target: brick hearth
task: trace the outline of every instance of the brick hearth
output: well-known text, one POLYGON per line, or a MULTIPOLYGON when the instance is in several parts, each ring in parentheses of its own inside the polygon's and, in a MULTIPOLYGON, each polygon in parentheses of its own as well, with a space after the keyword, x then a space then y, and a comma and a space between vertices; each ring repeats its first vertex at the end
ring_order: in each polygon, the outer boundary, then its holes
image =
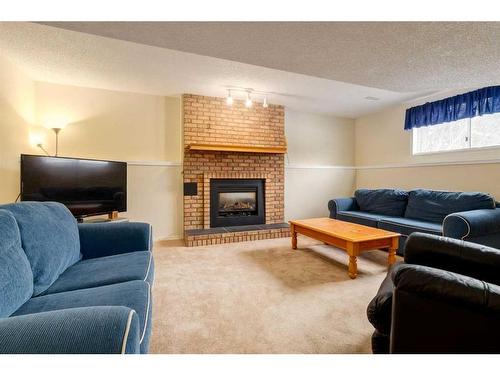
MULTIPOLYGON (((191 246, 289 236, 289 229, 282 225, 284 218, 284 154, 220 151, 184 150, 184 182, 196 182, 198 186, 198 195, 184 197, 184 225, 186 245, 191 246), (210 230, 210 182, 211 178, 226 178, 265 179, 265 208, 266 225, 273 224, 278 225, 237 232, 223 232, 214 229, 210 230), (199 232, 203 229, 207 232, 199 232)), ((221 145, 226 144, 246 146, 286 147, 284 128, 284 110, 282 106, 270 105, 267 109, 256 103, 253 108, 246 108, 242 101, 235 101, 231 107, 226 106, 225 99, 185 94, 183 99, 184 145, 201 144, 221 145)))

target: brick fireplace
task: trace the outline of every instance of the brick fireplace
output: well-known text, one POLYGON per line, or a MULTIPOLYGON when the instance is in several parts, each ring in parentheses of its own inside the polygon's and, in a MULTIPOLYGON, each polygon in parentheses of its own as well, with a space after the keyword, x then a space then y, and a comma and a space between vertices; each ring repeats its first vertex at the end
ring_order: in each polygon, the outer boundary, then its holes
MULTIPOLYGON (((246 108, 243 102, 235 100, 232 106, 227 106, 224 98, 219 98, 185 94, 183 99, 184 145, 184 183, 196 183, 197 194, 184 197, 184 223, 185 239, 187 246, 203 245, 289 236, 288 226, 283 223, 284 217, 284 152, 286 145, 284 130, 284 110, 282 106, 270 105, 265 109, 256 102, 252 108, 246 108), (260 215, 263 217, 264 224, 252 224, 252 219, 245 219, 249 223, 241 226, 222 226, 223 219, 211 223, 211 209, 213 215, 214 207, 211 207, 211 186, 217 181, 229 181, 231 180, 245 180, 262 181, 263 189, 263 196, 260 215)), ((240 210, 241 215, 258 215, 253 212, 248 196, 240 195, 245 198, 237 203, 235 207, 246 207, 248 211, 240 210)))

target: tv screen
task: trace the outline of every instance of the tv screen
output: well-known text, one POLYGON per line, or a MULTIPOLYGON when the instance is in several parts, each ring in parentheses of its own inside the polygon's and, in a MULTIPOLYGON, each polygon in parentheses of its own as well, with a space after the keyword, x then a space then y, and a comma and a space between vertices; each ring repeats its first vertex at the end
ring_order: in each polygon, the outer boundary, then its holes
POLYGON ((30 155, 21 155, 21 201, 53 201, 65 204, 75 217, 80 218, 94 215, 107 214, 115 211, 124 212, 127 208, 127 164, 122 162, 30 155))

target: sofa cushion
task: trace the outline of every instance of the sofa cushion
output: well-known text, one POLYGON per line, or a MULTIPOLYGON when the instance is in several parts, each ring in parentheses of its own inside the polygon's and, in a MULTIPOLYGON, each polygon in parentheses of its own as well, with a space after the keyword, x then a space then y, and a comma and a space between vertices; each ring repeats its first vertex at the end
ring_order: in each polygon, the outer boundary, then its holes
POLYGON ((369 226, 373 227, 377 227, 378 221, 385 218, 392 218, 389 216, 371 213, 360 211, 339 211, 336 218, 340 220, 346 221, 369 226))
POLYGON ((18 224, 21 236, 22 246, 30 263, 33 274, 34 284, 33 296, 38 295, 50 287, 55 280, 69 267, 81 259, 77 222, 68 209, 63 204, 52 202, 22 202, 14 204, 5 205, 0 207, 11 212, 14 216, 18 224))
POLYGON ((362 211, 384 215, 402 217, 404 214, 408 198, 408 192, 395 189, 377 189, 373 190, 367 189, 358 189, 355 193, 355 198, 360 209, 362 211))
POLYGON ((418 189, 409 192, 408 204, 405 213, 405 217, 438 223, 442 223, 445 217, 450 214, 456 212, 467 211, 481 209, 491 209, 495 208, 495 201, 491 195, 478 192, 449 192, 418 189))
POLYGON ((97 287, 136 280, 142 280, 151 283, 153 278, 153 265, 152 252, 148 251, 140 251, 80 261, 67 269, 43 294, 49 294, 63 292, 80 289, 97 287))
POLYGON ((383 219, 378 222, 378 227, 381 229, 388 230, 394 232, 400 233, 407 236, 414 232, 421 232, 425 233, 441 235, 442 233, 442 226, 436 223, 419 220, 404 218, 386 218, 388 219, 383 219))
POLYGON ((32 298, 12 315, 17 316, 49 311, 60 310, 80 307, 103 306, 124 306, 129 308, 135 310, 139 317, 141 337, 141 341, 149 339, 148 325, 149 325, 151 306, 150 284, 144 281, 131 281, 123 283, 94 288, 84 289, 41 296, 32 298))
POLYGON ((8 317, 27 301, 33 295, 33 276, 29 262, 21 246, 21 239, 18 226, 13 215, 9 212, 4 210, 0 210, 0 318, 8 317))

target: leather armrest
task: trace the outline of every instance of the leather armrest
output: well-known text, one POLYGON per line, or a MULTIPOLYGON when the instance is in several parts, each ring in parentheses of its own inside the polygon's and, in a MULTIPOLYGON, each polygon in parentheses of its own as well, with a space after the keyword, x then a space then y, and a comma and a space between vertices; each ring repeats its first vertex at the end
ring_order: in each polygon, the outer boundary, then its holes
POLYGON ((500 313, 500 286, 492 284, 470 277, 451 272, 425 266, 406 264, 402 264, 398 267, 390 274, 395 288, 430 298, 434 298, 451 303, 476 308, 493 312, 500 313))
POLYGON ((392 266, 386 277, 382 282, 377 292, 376 296, 372 299, 367 308, 367 316, 369 321, 378 332, 385 335, 390 335, 392 302, 394 284, 393 283, 390 274, 399 263, 392 266))
POLYGON ((442 270, 416 265, 402 265, 391 275, 396 289, 394 289, 390 346, 390 353, 500 353, 500 344, 497 333, 500 329, 500 287, 476 279, 442 270))
POLYGON ((419 233, 414 233, 409 236, 405 246, 405 263, 432 267, 457 273, 489 282, 495 284, 500 284, 500 250, 489 247, 483 245, 435 235, 419 233))

